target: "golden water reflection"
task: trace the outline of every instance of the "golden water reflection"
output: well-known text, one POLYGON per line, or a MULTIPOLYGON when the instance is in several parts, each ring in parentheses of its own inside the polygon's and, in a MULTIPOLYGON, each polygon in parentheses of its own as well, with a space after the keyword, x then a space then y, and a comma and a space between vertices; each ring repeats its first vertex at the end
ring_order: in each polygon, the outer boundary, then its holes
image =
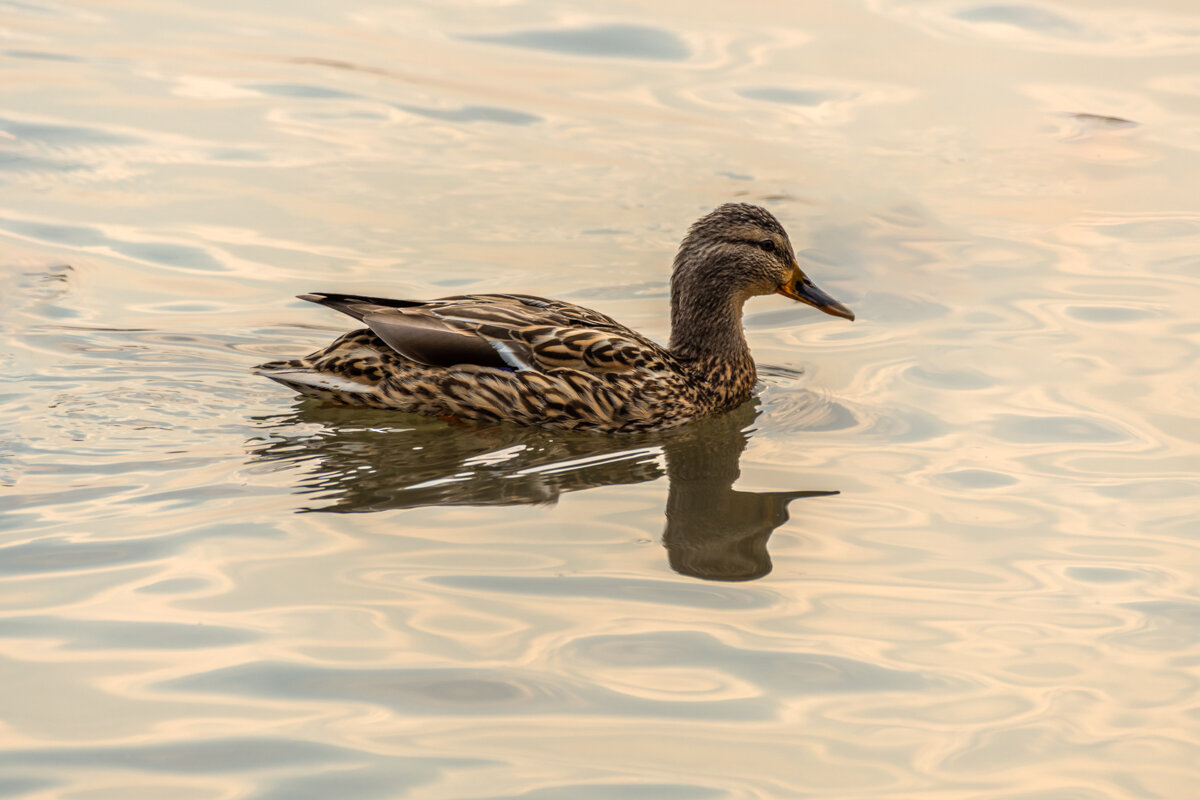
POLYGON ((305 471, 297 490, 321 502, 302 511, 362 513, 430 506, 461 505, 486 506, 554 504, 563 493, 604 486, 643 483, 667 476, 669 485, 662 538, 672 569, 684 575, 709 580, 740 581, 762 578, 773 569, 766 545, 773 531, 789 519, 789 504, 795 499, 838 494, 829 490, 750 492, 732 488, 740 474, 739 459, 751 436, 759 410, 757 399, 727 414, 674 430, 626 436, 602 436, 508 426, 449 425, 406 415, 329 407, 302 400, 291 413, 259 418, 266 426, 266 437, 249 442, 253 460, 298 465, 305 471))
POLYGON ((868 0, 865 4, 6 2, 0 27, 0 795, 36 798, 1193 798, 1200 759, 1200 16, 1188 1, 868 0), (748 303, 744 327, 761 369, 761 409, 656 440, 580 439, 307 407, 249 372, 250 365, 327 344, 344 325, 288 298, 305 290, 426 298, 473 291, 524 291, 592 306, 661 341, 667 336, 668 266, 683 231, 700 213, 731 199, 766 204, 784 223, 826 287, 863 312, 852 327, 798 315, 783 298, 748 303), (841 496, 790 503, 797 490, 841 490, 841 496))

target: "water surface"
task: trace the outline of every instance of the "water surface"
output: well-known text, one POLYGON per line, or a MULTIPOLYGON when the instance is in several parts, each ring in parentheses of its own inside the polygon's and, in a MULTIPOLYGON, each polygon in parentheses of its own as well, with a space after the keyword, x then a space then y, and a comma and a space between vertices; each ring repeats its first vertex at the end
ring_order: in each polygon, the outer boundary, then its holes
POLYGON ((49 3, 0 3, 0 363, 8 376, 0 400, 0 796, 39 798, 987 798, 1191 798, 1200 775, 1198 518, 1200 301, 1200 17, 1189 2, 1047 4, 882 0, 853 4, 479 4, 49 3), (666 434, 616 438, 473 426, 311 405, 249 372, 254 363, 316 349, 348 323, 292 296, 318 290, 419 297, 489 290, 532 292, 588 304, 664 341, 669 259, 689 222, 729 199, 764 204, 783 220, 815 280, 859 314, 853 325, 771 297, 747 305, 746 329, 762 375, 757 400, 730 415, 666 434))

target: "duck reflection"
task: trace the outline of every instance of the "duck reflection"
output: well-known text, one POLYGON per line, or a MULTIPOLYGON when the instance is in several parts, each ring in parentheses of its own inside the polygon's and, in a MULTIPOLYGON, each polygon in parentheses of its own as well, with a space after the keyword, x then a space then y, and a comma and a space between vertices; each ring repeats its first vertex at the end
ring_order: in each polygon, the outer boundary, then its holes
POLYGON ((758 411, 756 399, 727 414, 663 432, 615 436, 604 436, 508 426, 453 426, 396 412, 324 407, 303 400, 292 413, 259 419, 267 436, 249 442, 254 460, 307 466, 298 490, 324 502, 303 510, 349 513, 439 505, 553 504, 562 493, 596 487, 654 481, 666 473, 669 484, 663 540, 671 567, 681 574, 709 580, 742 581, 763 577, 772 569, 766 543, 774 530, 789 519, 788 504, 797 498, 832 495, 835 491, 740 492, 731 487, 740 474, 739 458, 749 440, 758 411))

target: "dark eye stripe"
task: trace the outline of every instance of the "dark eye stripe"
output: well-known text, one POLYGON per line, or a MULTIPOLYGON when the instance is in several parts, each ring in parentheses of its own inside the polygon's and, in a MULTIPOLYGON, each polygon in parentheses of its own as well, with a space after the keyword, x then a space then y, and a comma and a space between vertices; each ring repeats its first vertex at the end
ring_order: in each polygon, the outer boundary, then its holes
POLYGON ((774 241, 770 240, 762 240, 755 243, 757 246, 765 252, 772 253, 776 253, 777 249, 774 241))

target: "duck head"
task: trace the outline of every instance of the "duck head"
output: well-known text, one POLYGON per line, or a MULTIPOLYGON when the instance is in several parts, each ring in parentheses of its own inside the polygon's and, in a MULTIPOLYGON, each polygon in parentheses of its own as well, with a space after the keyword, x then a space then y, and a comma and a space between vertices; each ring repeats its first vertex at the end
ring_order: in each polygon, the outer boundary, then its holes
POLYGON ((719 284, 740 301, 756 295, 779 294, 810 305, 830 315, 855 320, 853 312, 815 285, 798 264, 788 235, 777 219, 765 209, 751 204, 729 203, 717 208, 694 223, 682 243, 675 260, 673 295, 685 289, 687 284, 699 284, 714 292, 719 284))

